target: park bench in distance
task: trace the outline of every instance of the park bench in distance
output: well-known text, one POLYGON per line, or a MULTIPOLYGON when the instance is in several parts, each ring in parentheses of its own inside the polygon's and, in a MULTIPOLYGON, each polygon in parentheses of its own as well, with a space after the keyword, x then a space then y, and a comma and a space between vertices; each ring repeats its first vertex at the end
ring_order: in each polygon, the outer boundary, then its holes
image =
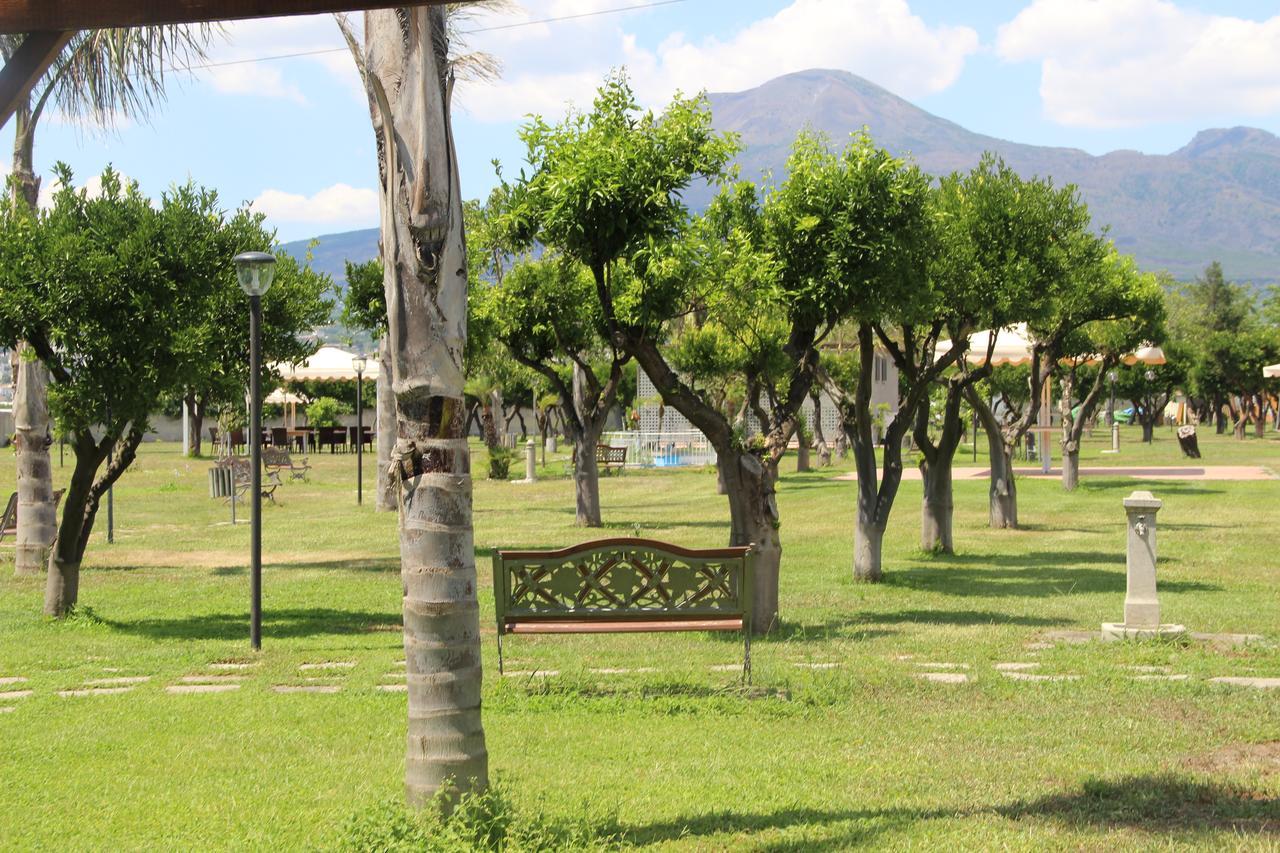
POLYGON ((647 539, 619 538, 591 541, 559 550, 543 551, 498 550, 493 558, 499 673, 503 672, 503 634, 607 633, 694 631, 741 631, 744 638, 743 675, 750 680, 750 649, 754 554, 751 546, 696 550, 647 539))
POLYGON ((608 473, 615 470, 620 471, 625 468, 628 447, 624 446, 618 447, 602 444, 598 444, 596 450, 596 462, 608 473))
MULTIPOLYGON (((242 504, 251 486, 251 461, 249 457, 227 456, 218 458, 214 465, 214 469, 231 470, 230 494, 228 494, 221 485, 215 488, 211 483, 211 496, 224 498, 224 503, 234 502, 242 504)), ((277 471, 268 470, 261 482, 260 495, 275 504, 274 492, 282 483, 277 471)))
POLYGON ((287 447, 264 447, 261 452, 264 469, 278 477, 282 471, 288 471, 290 476, 291 480, 305 480, 311 467, 305 456, 299 464, 293 460, 287 447))
MULTIPOLYGON (((15 537, 17 532, 18 493, 16 491, 11 494, 4 511, 3 515, 0 519, 0 542, 7 537, 15 537)), ((54 509, 56 518, 57 508, 64 493, 65 489, 58 489, 53 492, 54 509)))

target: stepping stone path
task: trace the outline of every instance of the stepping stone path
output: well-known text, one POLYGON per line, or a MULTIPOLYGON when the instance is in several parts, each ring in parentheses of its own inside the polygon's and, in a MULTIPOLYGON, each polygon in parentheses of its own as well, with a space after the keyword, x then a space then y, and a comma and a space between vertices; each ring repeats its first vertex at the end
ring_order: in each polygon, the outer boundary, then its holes
POLYGON ((144 683, 150 680, 151 676, 128 676, 126 677, 117 677, 103 678, 86 681, 84 686, 89 687, 115 686, 134 685, 144 683))
POLYGON ((1006 662, 1004 663, 995 663, 994 668, 998 671, 1003 673, 1020 672, 1038 668, 1041 664, 1037 662, 1006 662))
POLYGON ((1280 677, 1215 677, 1208 680, 1214 683, 1226 684, 1236 686, 1244 686, 1263 689, 1269 689, 1280 688, 1280 677))
POLYGON ((0 700, 13 700, 26 698, 32 695, 33 690, 15 690, 0 692, 0 700))
POLYGON ((949 672, 928 671, 924 672, 913 673, 916 677, 930 682, 952 684, 966 683, 970 680, 968 674, 961 672, 949 672))
POLYGON ((929 669, 954 670, 957 669, 969 669, 970 665, 966 663, 932 662, 917 662, 915 665, 922 668, 929 669))
MULTIPOLYGON (((838 668, 842 665, 837 662, 816 662, 812 663, 802 662, 798 662, 793 665, 799 668, 805 668, 813 670, 826 670, 838 668)), ((639 671, 647 671, 645 670, 636 670, 639 671)))
POLYGON ((58 691, 57 695, 66 698, 105 695, 114 695, 129 692, 133 690, 135 685, 128 686, 108 687, 92 687, 80 689, 58 691))
POLYGON ((542 678, 556 676, 560 674, 558 670, 534 670, 532 671, 509 671, 504 673, 503 677, 511 678, 522 677, 535 677, 542 678))
POLYGON ((273 692, 282 694, 301 693, 332 694, 338 693, 342 688, 338 685, 272 685, 273 692))
POLYGON ((303 671, 318 670, 347 669, 351 669, 356 666, 356 662, 352 661, 325 661, 327 662, 308 663, 300 665, 299 669, 303 671))
POLYGON ((180 677, 180 682, 187 684, 208 684, 231 683, 239 683, 241 676, 232 674, 207 674, 203 675, 191 675, 180 677))
POLYGON ((380 684, 376 686, 376 690, 387 692, 407 692, 407 684, 380 684))
POLYGON ((187 683, 189 684, 170 685, 165 688, 166 692, 172 694, 195 694, 218 693, 235 691, 240 689, 241 683, 187 683))
POLYGON ((600 675, 631 674, 632 673, 649 673, 656 672, 656 668, 643 667, 645 668, 600 668, 590 669, 589 672, 600 675))
POLYGON ((258 662, 216 662, 208 664, 210 669, 223 670, 244 670, 259 666, 258 662))
POLYGON ((1079 679, 1080 675, 1068 674, 1056 675, 1038 674, 1020 671, 1005 671, 1001 673, 1006 677, 1014 680, 1042 682, 1047 681, 1070 681, 1079 679))
POLYGON ((9 676, 5 677, 0 677, 0 686, 4 686, 25 683, 29 680, 28 679, 20 676, 9 676))

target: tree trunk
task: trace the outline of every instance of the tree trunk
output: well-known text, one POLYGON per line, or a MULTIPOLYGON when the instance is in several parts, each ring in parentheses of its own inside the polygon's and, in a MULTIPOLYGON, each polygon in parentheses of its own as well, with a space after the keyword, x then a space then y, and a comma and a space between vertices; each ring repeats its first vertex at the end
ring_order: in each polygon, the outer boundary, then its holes
POLYGON ((200 457, 202 449, 202 435, 205 406, 200 402, 195 394, 191 393, 184 397, 183 405, 187 410, 190 422, 190 452, 193 457, 200 457))
POLYGON ((923 489, 921 537, 921 547, 925 552, 954 554, 953 520, 952 459, 938 458, 934 464, 922 463, 923 489))
POLYGON ((17 468, 17 527, 15 541, 15 574, 20 575, 38 575, 45 569, 56 532, 56 510, 52 492, 51 458, 46 441, 49 431, 49 418, 47 406, 47 372, 43 364, 33 358, 27 347, 19 345, 16 380, 17 392, 14 399, 15 449, 17 468))
POLYGON ((883 579, 882 558, 884 527, 867 518, 860 509, 856 516, 854 547, 854 580, 862 582, 878 582, 883 579))
POLYGON ((376 386, 377 478, 375 511, 393 511, 397 509, 397 482, 390 470, 396 438, 396 424, 395 397, 391 389, 391 377, 392 371, 390 353, 386 333, 379 340, 378 354, 380 371, 376 386))
POLYGON ((586 430, 573 430, 574 450, 573 459, 576 511, 575 523, 580 526, 598 527, 602 525, 599 490, 599 477, 596 453, 600 433, 587 426, 586 430))
POLYGON ((1142 425, 1143 430, 1142 437, 1142 441, 1145 443, 1152 443, 1154 434, 1154 423, 1150 422, 1144 422, 1142 425))
POLYGON ((780 566, 782 553, 775 493, 777 476, 777 463, 768 459, 762 460, 752 454, 729 448, 717 451, 730 508, 731 524, 730 546, 755 546, 754 591, 752 614, 752 631, 757 634, 766 634, 778 619, 780 566))
POLYGON ((102 496, 136 458, 136 450, 143 437, 143 429, 134 427, 124 441, 118 442, 106 436, 97 444, 88 430, 77 434, 73 445, 75 463, 63 504, 63 511, 56 544, 51 555, 45 593, 44 614, 58 618, 67 615, 77 605, 80 570, 102 496), (97 472, 109 455, 113 446, 118 451, 100 478, 97 472))
POLYGON ((981 396, 971 389, 966 389, 965 396, 981 422, 988 439, 990 463, 989 476, 989 526, 996 529, 1013 528, 1018 527, 1017 497, 1013 463, 1013 446, 1007 442, 1002 429, 991 408, 981 396))
POLYGON ((797 465, 796 470, 798 474, 811 471, 810 460, 810 450, 807 439, 804 435, 798 435, 797 465))
POLYGON ((467 312, 467 275, 460 188, 450 124, 445 9, 436 6, 366 12, 365 68, 379 157, 381 231, 389 325, 388 338, 399 433, 393 455, 399 476, 404 642, 408 688, 408 725, 405 782, 408 801, 421 806, 444 788, 455 802, 458 794, 488 787, 488 760, 481 715, 481 652, 472 520, 472 488, 466 437, 463 360, 467 312))
POLYGON ((1062 460, 1062 471, 1061 482, 1064 490, 1073 491, 1077 488, 1079 479, 1079 449, 1073 442, 1073 447, 1063 449, 1062 460))

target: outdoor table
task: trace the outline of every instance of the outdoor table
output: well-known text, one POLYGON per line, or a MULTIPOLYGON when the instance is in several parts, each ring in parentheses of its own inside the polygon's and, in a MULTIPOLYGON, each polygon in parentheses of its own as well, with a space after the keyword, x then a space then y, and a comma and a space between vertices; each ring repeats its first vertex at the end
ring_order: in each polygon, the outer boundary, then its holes
POLYGON ((307 453, 310 449, 315 447, 314 429, 310 428, 293 428, 287 430, 286 433, 292 444, 292 439, 301 439, 302 443, 302 452, 307 453))

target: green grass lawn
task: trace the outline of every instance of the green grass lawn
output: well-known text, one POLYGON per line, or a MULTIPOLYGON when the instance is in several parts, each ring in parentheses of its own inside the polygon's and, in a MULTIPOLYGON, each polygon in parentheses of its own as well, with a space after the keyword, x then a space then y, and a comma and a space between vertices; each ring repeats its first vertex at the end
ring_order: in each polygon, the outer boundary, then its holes
MULTIPOLYGON (((493 629, 485 623, 485 718, 492 770, 522 812, 570 822, 585 812, 613 815, 626 843, 684 849, 839 849, 863 844, 890 847, 1129 849, 1192 847, 1275 849, 1280 845, 1280 692, 1213 683, 1218 676, 1280 677, 1279 482, 1173 482, 1090 476, 1070 495, 1051 479, 1021 482, 1021 531, 988 531, 985 481, 956 485, 956 556, 932 557, 918 551, 920 483, 904 482, 886 541, 886 583, 869 587, 851 582, 853 484, 832 479, 850 464, 799 475, 787 459, 779 492, 784 549, 781 627, 753 646, 754 686, 743 690, 730 666, 742 660, 739 638, 696 634, 512 638, 507 668, 536 674, 498 679, 493 629), (1055 631, 1092 631, 1121 617, 1125 585, 1123 496, 1148 487, 1166 502, 1159 516, 1160 581, 1165 619, 1202 632, 1263 634, 1263 642, 1245 644, 1052 642, 1055 631), (1079 676, 1061 681, 1014 681, 995 666, 1035 662, 1034 674, 1079 676), (970 681, 951 685, 922 680, 925 664, 950 664, 970 681), (1184 680, 1136 680, 1135 675, 1168 673, 1184 680)), ((0 564, 0 677, 27 678, 0 691, 31 690, 29 698, 1 699, 0 770, 0 847, 8 849, 310 849, 334 845, 348 819, 401 795, 406 696, 376 689, 401 671, 397 542, 395 516, 355 507, 354 458, 315 454, 311 481, 284 485, 264 513, 264 650, 248 651, 247 524, 229 526, 226 506, 208 497, 207 460, 182 460, 173 444, 148 444, 116 490, 116 543, 107 546, 103 512, 87 555, 78 616, 57 624, 40 616, 41 579, 16 579, 0 564), (163 689, 226 661, 251 662, 235 692, 174 696, 163 689), (126 693, 75 698, 57 696, 95 679, 151 676, 126 693), (336 684, 334 694, 276 693, 273 685, 336 684), (353 663, 338 669, 299 669, 322 662, 353 663)), ((641 534, 693 546, 725 544, 728 512, 711 471, 667 471, 603 478, 604 534, 641 534)), ((535 486, 476 481, 475 518, 482 618, 492 618, 488 557, 494 547, 559 546, 593 537, 573 524, 573 495, 561 453, 535 486)), ((1082 464, 1184 465, 1167 430, 1145 447, 1127 427, 1121 456, 1099 455, 1110 439, 1100 430, 1086 445, 1082 464)), ((1241 442, 1202 433, 1203 464, 1261 464, 1280 472, 1280 440, 1241 442)), ((11 450, 0 454, 0 493, 14 487, 11 450)))

